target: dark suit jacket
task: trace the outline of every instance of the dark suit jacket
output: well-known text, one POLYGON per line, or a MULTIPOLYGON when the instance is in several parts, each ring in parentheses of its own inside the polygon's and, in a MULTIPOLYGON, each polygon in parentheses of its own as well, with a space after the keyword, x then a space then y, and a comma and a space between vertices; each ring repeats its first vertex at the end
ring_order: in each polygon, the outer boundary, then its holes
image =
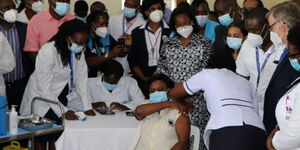
POLYGON ((287 55, 283 60, 277 67, 271 79, 265 94, 264 111, 264 116, 263 121, 266 128, 268 134, 270 134, 272 130, 276 127, 277 123, 275 115, 275 112, 276 106, 281 97, 286 93, 288 89, 286 88, 295 80, 300 76, 300 72, 297 71, 291 66, 287 55))
MULTIPOLYGON (((144 29, 140 29, 140 27, 136 27, 132 32, 132 48, 128 55, 128 61, 131 69, 135 67, 135 66, 139 66, 146 77, 148 77, 152 76, 156 69, 156 66, 150 67, 148 65, 148 53, 145 35, 145 31, 144 29)), ((162 32, 162 36, 169 36, 171 32, 172 31, 168 28, 163 28, 162 32)), ((160 44, 160 47, 163 43, 163 39, 160 44)))
POLYGON ((215 28, 215 31, 216 35, 215 42, 213 44, 214 54, 221 54, 227 52, 229 52, 227 51, 231 48, 229 48, 226 43, 227 29, 225 26, 220 25, 215 28))

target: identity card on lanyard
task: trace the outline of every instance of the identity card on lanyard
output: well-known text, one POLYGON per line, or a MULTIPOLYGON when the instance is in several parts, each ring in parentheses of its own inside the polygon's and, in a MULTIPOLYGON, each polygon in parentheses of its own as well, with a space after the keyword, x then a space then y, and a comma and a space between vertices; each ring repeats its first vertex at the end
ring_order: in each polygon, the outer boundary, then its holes
POLYGON ((73 60, 75 56, 75 54, 73 53, 71 53, 69 64, 71 70, 70 73, 69 89, 69 93, 70 93, 75 90, 75 84, 74 69, 74 60, 73 60))

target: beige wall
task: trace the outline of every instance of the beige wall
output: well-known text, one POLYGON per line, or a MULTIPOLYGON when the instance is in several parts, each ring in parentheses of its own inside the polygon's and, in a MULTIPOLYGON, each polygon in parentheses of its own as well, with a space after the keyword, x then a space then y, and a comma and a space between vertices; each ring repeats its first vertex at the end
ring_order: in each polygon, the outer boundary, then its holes
MULTIPOLYGON (((110 15, 115 15, 120 13, 121 11, 121 6, 122 0, 101 0, 99 1, 103 2, 106 6, 110 15)), ((264 4, 265 4, 266 8, 270 9, 273 6, 281 2, 283 2, 283 0, 263 0, 264 4)), ((209 3, 211 9, 213 10, 213 5, 215 0, 207 0, 209 3)), ((73 13, 73 7, 76 0, 71 0, 71 13, 73 13)), ((44 9, 47 9, 48 7, 48 0, 43 0, 45 1, 44 5, 44 9)), ((88 2, 89 6, 96 0, 85 0, 88 2)), ((243 0, 238 0, 240 6, 242 7, 242 4, 243 0)))

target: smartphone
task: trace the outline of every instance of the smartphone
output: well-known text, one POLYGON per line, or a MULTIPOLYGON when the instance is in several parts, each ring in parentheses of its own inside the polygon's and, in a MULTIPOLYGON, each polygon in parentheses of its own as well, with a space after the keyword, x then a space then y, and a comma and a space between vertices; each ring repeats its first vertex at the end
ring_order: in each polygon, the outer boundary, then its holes
POLYGON ((119 38, 117 42, 118 45, 122 45, 125 46, 125 38, 119 38))
POLYGON ((126 116, 135 116, 134 112, 130 111, 132 112, 125 112, 126 114, 126 116))
POLYGON ((107 108, 106 107, 102 107, 100 108, 96 108, 95 110, 101 114, 104 115, 114 115, 115 113, 107 108))

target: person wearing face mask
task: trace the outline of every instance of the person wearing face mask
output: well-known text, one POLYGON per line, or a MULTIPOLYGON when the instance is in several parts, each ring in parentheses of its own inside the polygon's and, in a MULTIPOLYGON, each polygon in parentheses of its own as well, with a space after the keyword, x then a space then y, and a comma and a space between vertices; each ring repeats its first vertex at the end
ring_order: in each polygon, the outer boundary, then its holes
MULTIPOLYGON (((276 150, 274 149, 281 150, 285 149, 292 150, 296 150, 300 149, 300 119, 299 111, 300 99, 299 100, 300 92, 300 77, 298 77, 287 87, 286 91, 280 99, 276 107, 275 113, 278 124, 273 130, 269 136, 266 143, 268 150, 276 150)), ((288 56, 289 62, 292 67, 295 71, 300 72, 300 29, 300 23, 290 29, 287 37, 288 45, 288 56)))
POLYGON ((139 86, 145 95, 148 95, 148 87, 147 83, 148 79, 152 76, 156 69, 160 55, 161 47, 163 43, 162 36, 169 36, 171 32, 168 25, 162 20, 164 8, 165 8, 165 3, 161 0, 143 0, 141 11, 145 20, 148 20, 144 24, 139 27, 135 28, 132 32, 132 48, 128 55, 128 61, 131 69, 134 75, 134 77, 138 82, 139 86))
POLYGON ((232 55, 235 61, 237 59, 240 49, 242 45, 242 44, 246 38, 247 34, 248 34, 245 28, 244 29, 244 24, 240 23, 233 23, 233 24, 229 26, 228 31, 227 37, 226 38, 226 42, 230 50, 229 50, 232 55))
MULTIPOLYGON (((84 45, 87 41, 88 38, 86 25, 81 21, 76 19, 74 20, 68 21, 61 25, 57 34, 47 43, 42 47, 37 57, 36 67, 28 82, 22 101, 20 112, 21 115, 31 115, 31 102, 34 97, 42 97, 60 103, 64 106, 65 118, 69 120, 77 120, 74 110, 67 108, 68 101, 76 99, 80 99, 82 103, 82 110, 87 115, 94 116, 95 112, 92 110, 91 99, 88 93, 87 88, 88 79, 87 74, 87 67, 83 51, 84 45)), ((62 115, 58 107, 44 103, 40 103, 36 102, 34 105, 35 109, 35 114, 56 121, 57 124, 61 124, 61 117, 62 115)), ((42 137, 38 141, 42 142, 40 149, 44 150, 46 145, 45 141, 50 141, 50 145, 54 146, 54 142, 61 134, 42 137)))
POLYGON ((86 1, 82 0, 78 0, 74 5, 74 12, 76 16, 76 18, 84 22, 86 22, 86 18, 88 14, 88 5, 86 1))
MULTIPOLYGON (((125 42, 127 51, 130 51, 132 44, 131 40, 132 38, 131 36, 133 29, 142 25, 146 22, 144 19, 138 16, 138 14, 140 7, 140 0, 125 0, 124 3, 124 8, 122 14, 115 16, 114 16, 109 20, 109 24, 108 28, 111 35, 114 39, 116 42, 120 38, 125 38, 125 42)), ((114 59, 118 60, 121 63, 124 68, 124 75, 127 76, 132 74, 127 58, 129 56, 125 55, 125 57, 118 57, 114 59)))
MULTIPOLYGON (((204 95, 206 100, 207 108, 210 114, 209 120, 204 132, 203 138, 207 149, 212 150, 264 150, 266 135, 263 123, 259 117, 258 112, 256 94, 256 90, 250 82, 235 73, 235 62, 229 53, 225 53, 212 56, 208 62, 207 67, 184 82, 176 84, 176 86, 169 93, 170 98, 179 102, 187 96, 192 95, 200 91, 204 91, 204 95)), ((198 109, 196 106, 194 109, 198 109)))
POLYGON ((281 51, 276 60, 275 63, 278 64, 265 93, 264 118, 263 119, 268 135, 277 124, 275 116, 275 109, 278 101, 285 93, 287 88, 294 80, 300 76, 300 73, 293 68, 290 63, 288 58, 287 51, 287 36, 289 29, 296 25, 300 20, 300 10, 297 4, 290 2, 284 2, 277 5, 273 7, 267 15, 269 25, 270 35, 271 40, 275 46, 276 51, 281 51))
POLYGON ((245 21, 245 29, 249 32, 247 38, 243 44, 239 54, 236 61, 237 67, 236 72, 242 76, 248 79, 256 87, 259 110, 260 117, 263 118, 263 114, 265 91, 277 66, 274 61, 278 60, 282 52, 281 48, 277 50, 271 41, 267 23, 267 19, 265 17, 268 12, 267 8, 256 8, 251 11, 246 17, 244 23, 245 21))
POLYGON ((103 74, 99 77, 95 78, 89 78, 88 85, 88 89, 90 92, 92 100, 92 105, 94 109, 100 107, 108 108, 112 111, 117 110, 122 111, 129 110, 133 110, 144 101, 144 96, 137 84, 136 80, 131 77, 123 76, 123 68, 121 64, 115 60, 109 59, 104 62, 101 66, 101 70, 103 74))
POLYGON ((90 14, 87 18, 87 23, 90 29, 89 40, 86 46, 87 50, 85 53, 86 55, 86 59, 89 69, 89 77, 97 77, 98 75, 98 71, 100 74, 100 65, 107 59, 112 58, 121 57, 126 55, 126 53, 124 45, 117 45, 117 42, 113 39, 108 31, 108 25, 109 15, 104 11, 95 11, 90 14))
POLYGON ((262 7, 264 7, 264 5, 262 1, 263 0, 244 0, 243 3, 243 14, 246 16, 249 12, 255 8, 262 7))
POLYGON ((73 15, 69 14, 70 4, 70 0, 48 0, 49 5, 49 9, 33 16, 30 20, 28 24, 26 39, 24 50, 24 51, 28 53, 28 55, 34 64, 36 56, 43 45, 47 43, 49 39, 56 34, 60 25, 67 21, 75 18, 73 15))
POLYGON ((213 44, 215 41, 215 35, 216 37, 215 28, 220 24, 216 22, 211 20, 210 18, 209 11, 209 6, 206 0, 194 0, 191 5, 191 10, 197 21, 197 23, 199 27, 199 33, 209 39, 213 44))
MULTIPOLYGON (((198 33, 198 26, 195 18, 189 10, 189 8, 181 7, 174 9, 172 15, 171 14, 170 26, 176 33, 175 38, 165 38, 165 42, 162 46, 160 53, 160 56, 155 74, 162 73, 168 75, 173 81, 177 82, 181 82, 188 79, 193 75, 202 70, 206 66, 209 59, 213 51, 211 42, 206 38, 198 33)), ((197 109, 195 109, 191 116, 191 120, 192 124, 200 128, 200 135, 202 135, 208 119, 208 113, 203 98, 203 93, 200 92, 191 97, 193 104, 197 109)), ((204 140, 200 140, 200 149, 205 148, 203 141, 204 140)))
POLYGON ((239 11, 239 7, 237 1, 235 0, 216 0, 214 4, 214 10, 217 14, 220 25, 215 28, 215 33, 216 33, 214 45, 214 53, 217 54, 224 53, 228 47, 226 41, 227 34, 228 28, 232 23, 239 23, 242 19, 241 12, 239 11))
POLYGON ((138 135, 135 137, 140 140, 132 140, 137 142, 132 143, 130 150, 153 150, 151 149, 160 150, 182 150, 187 149, 188 145, 189 138, 190 132, 190 124, 188 116, 182 110, 187 107, 186 102, 179 103, 171 100, 168 97, 168 91, 174 87, 174 82, 164 74, 155 74, 149 81, 150 88, 149 86, 150 99, 146 100, 144 104, 137 107, 135 113, 138 118, 142 120, 139 128, 138 135))
MULTIPOLYGON (((8 106, 15 105, 20 106, 22 98, 30 73, 28 66, 28 61, 23 52, 23 50, 26 34, 27 25, 16 20, 17 16, 16 4, 14 0, 4 0, 0 2, 0 31, 4 36, 8 42, 12 52, 14 54, 16 67, 10 72, 4 75, 4 79, 6 87, 6 93, 8 102, 8 106)), ((17 111, 20 109, 17 107, 17 111)))
POLYGON ((41 12, 43 8, 43 2, 42 4, 41 0, 23 0, 21 4, 20 3, 20 7, 18 7, 19 12, 20 11, 17 16, 17 21, 27 24, 28 24, 29 20, 35 15, 36 15, 36 14, 41 12))

